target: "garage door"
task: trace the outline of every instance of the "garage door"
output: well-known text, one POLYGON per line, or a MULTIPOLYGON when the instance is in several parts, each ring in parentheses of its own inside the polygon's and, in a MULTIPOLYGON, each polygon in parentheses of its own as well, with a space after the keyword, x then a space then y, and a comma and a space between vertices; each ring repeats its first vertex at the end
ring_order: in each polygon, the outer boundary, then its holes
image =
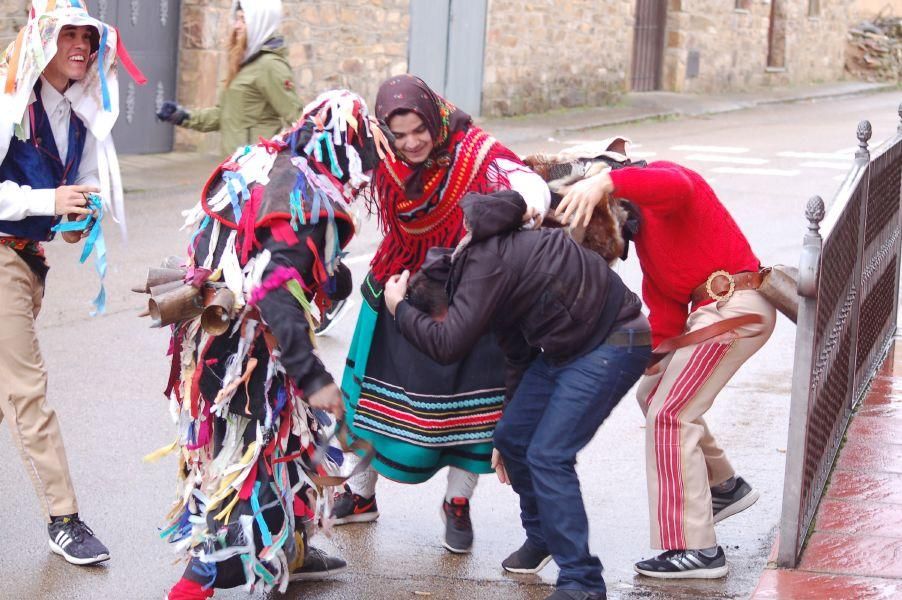
POLYGON ((119 153, 152 153, 167 152, 172 149, 174 132, 172 127, 160 125, 153 114, 164 100, 175 98, 178 55, 180 0, 88 0, 87 4, 92 15, 118 28, 132 58, 148 79, 146 86, 137 86, 122 68, 119 73, 120 95, 120 116, 113 133, 119 153))

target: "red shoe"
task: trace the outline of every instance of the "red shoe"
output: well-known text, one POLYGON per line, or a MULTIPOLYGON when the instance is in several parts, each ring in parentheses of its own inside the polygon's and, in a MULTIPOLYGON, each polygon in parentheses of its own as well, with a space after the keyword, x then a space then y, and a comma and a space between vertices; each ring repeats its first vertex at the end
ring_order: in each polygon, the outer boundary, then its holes
POLYGON ((167 600, 207 600, 213 597, 215 590, 212 588, 205 590, 201 584, 184 578, 182 578, 175 584, 166 597, 167 600))

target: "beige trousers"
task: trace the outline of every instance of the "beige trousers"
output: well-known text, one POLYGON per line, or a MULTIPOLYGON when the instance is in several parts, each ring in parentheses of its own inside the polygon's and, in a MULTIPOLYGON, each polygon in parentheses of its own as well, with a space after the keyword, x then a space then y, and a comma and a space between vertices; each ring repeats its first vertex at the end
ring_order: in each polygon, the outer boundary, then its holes
POLYGON ((41 281, 12 249, 0 245, 0 420, 5 420, 36 490, 45 518, 70 514, 78 512, 76 498, 69 471, 67 459, 56 413, 46 403, 47 376, 37 340, 35 321, 42 304, 43 286, 41 281))
POLYGON ((776 318, 775 310, 756 290, 737 291, 729 300, 704 306, 689 315, 686 331, 694 331, 723 319, 751 314, 761 315, 765 322, 734 329, 735 339, 723 342, 711 341, 679 349, 671 353, 660 363, 661 369, 656 374, 644 377, 637 392, 639 403, 646 416, 646 469, 648 489, 651 542, 652 549, 708 549, 716 544, 710 488, 734 476, 734 470, 708 428, 703 418, 717 395, 742 364, 766 343, 773 330, 776 318))

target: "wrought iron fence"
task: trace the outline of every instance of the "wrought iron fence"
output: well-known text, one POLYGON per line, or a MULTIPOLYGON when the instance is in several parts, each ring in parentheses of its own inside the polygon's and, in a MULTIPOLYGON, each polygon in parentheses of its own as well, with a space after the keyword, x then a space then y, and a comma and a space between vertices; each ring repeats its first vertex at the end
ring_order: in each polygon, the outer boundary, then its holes
POLYGON ((801 255, 799 283, 800 304, 798 316, 778 562, 781 567, 794 567, 800 554, 828 476, 853 409, 861 399, 890 346, 896 330, 899 294, 902 182, 902 122, 895 135, 872 154, 867 146, 871 136, 871 124, 863 120, 858 127, 859 146, 851 171, 842 184, 826 217, 823 200, 815 195, 805 208, 809 224, 801 255))

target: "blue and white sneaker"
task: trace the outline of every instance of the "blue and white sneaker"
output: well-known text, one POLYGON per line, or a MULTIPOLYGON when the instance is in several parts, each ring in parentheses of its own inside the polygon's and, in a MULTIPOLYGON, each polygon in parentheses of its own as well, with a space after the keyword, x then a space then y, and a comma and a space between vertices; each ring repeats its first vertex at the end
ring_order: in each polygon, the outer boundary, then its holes
POLYGON ((650 577, 666 579, 687 579, 691 578, 708 579, 715 579, 723 577, 727 574, 728 570, 723 549, 718 545, 714 556, 709 557, 699 550, 671 550, 663 552, 654 558, 638 562, 634 566, 635 572, 650 577))
POLYGON ((75 514, 62 517, 54 517, 52 522, 48 525, 49 541, 50 548, 53 552, 62 556, 70 563, 78 565, 90 565, 109 560, 109 551, 95 536, 93 531, 75 514))

